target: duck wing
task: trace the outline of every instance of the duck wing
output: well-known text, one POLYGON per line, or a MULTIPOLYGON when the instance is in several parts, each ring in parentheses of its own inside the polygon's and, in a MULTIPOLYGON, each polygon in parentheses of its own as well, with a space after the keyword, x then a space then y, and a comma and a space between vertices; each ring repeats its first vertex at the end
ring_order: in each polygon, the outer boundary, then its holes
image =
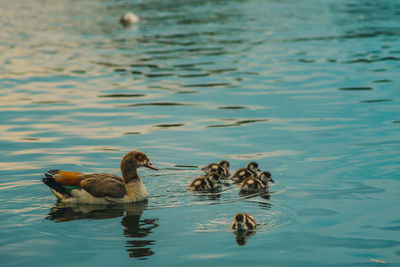
POLYGON ((120 177, 112 174, 99 173, 97 174, 90 174, 84 175, 84 177, 81 181, 79 185, 80 187, 92 195, 96 197, 102 197, 123 198, 126 194, 126 190, 125 186, 120 177))
POLYGON ((126 191, 122 178, 116 175, 104 173, 84 174, 80 172, 74 172, 59 170, 51 170, 44 175, 46 176, 43 180, 43 182, 56 191, 64 195, 69 195, 69 191, 67 188, 70 186, 78 187, 86 191, 95 197, 106 197, 121 198, 126 195, 126 191))

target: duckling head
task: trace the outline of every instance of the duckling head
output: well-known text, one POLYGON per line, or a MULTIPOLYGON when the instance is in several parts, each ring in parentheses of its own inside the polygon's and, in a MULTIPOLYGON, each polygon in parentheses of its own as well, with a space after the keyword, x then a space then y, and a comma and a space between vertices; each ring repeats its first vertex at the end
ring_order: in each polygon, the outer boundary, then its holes
POLYGON ((242 230, 244 229, 245 217, 242 213, 237 213, 239 214, 236 214, 234 218, 234 222, 236 222, 237 231, 238 230, 242 230))
POLYGON ((251 161, 253 162, 250 162, 248 163, 246 168, 251 170, 255 172, 260 171, 259 167, 257 162, 251 161))
POLYGON ((225 168, 225 169, 229 170, 230 165, 228 161, 224 160, 223 160, 219 162, 219 165, 225 168))
POLYGON ((273 179, 272 180, 272 176, 271 173, 267 171, 264 171, 260 173, 260 178, 263 182, 268 183, 268 182, 275 183, 273 179))
POLYGON ((215 172, 212 172, 208 174, 207 177, 209 179, 214 183, 218 184, 221 183, 220 178, 221 178, 220 174, 219 174, 215 172))

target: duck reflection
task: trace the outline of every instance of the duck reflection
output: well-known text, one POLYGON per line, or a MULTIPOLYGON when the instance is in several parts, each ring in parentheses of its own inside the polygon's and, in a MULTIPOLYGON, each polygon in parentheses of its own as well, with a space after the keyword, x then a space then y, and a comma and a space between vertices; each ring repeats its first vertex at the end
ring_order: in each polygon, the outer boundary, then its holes
POLYGON ((256 230, 238 230, 233 232, 233 233, 236 237, 236 243, 240 246, 242 246, 246 244, 248 238, 256 234, 256 230))
POLYGON ((145 260, 151 255, 155 254, 151 247, 155 245, 156 240, 144 240, 154 229, 158 227, 158 219, 141 219, 141 216, 147 205, 146 201, 142 203, 134 203, 122 205, 74 205, 63 203, 58 203, 50 209, 50 211, 46 219, 52 220, 56 222, 65 222, 84 219, 94 220, 98 220, 122 217, 121 224, 123 227, 123 235, 127 237, 128 239, 125 244, 129 256, 141 260, 145 260))
POLYGON ((262 189, 254 192, 244 191, 246 190, 240 190, 239 192, 239 196, 243 198, 250 198, 258 196, 266 200, 270 200, 271 195, 268 189, 262 189))

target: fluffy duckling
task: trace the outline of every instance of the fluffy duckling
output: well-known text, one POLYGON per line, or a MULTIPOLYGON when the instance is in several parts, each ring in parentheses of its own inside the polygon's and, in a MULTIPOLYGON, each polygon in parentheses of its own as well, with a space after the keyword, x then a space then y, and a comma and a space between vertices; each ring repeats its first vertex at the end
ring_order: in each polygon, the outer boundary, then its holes
POLYGON ((202 168, 203 172, 207 174, 211 172, 217 172, 219 175, 220 173, 221 178, 225 179, 229 178, 230 174, 229 168, 230 166, 229 162, 225 160, 223 160, 218 163, 213 163, 209 164, 202 168))
POLYGON ((272 174, 267 171, 263 171, 256 177, 251 177, 246 179, 239 184, 239 187, 241 191, 246 191, 250 192, 268 188, 269 186, 269 182, 275 183, 271 176, 271 175, 272 174))
POLYGON ((149 197, 145 186, 142 182, 137 172, 137 168, 142 167, 146 167, 154 170, 158 170, 151 162, 145 153, 138 151, 131 151, 122 158, 120 166, 122 177, 112 174, 102 173, 86 174, 79 172, 74 172, 59 170, 52 170, 46 173, 42 181, 48 186, 52 192, 61 202, 72 203, 102 204, 117 203, 126 203, 144 201, 149 197))
POLYGON ((241 168, 235 171, 231 178, 234 182, 235 183, 239 183, 243 181, 245 179, 252 177, 257 177, 257 172, 260 171, 259 166, 258 168, 258 163, 254 162, 249 162, 246 167, 247 168, 241 168))
POLYGON ((232 229, 237 230, 252 230, 256 229, 257 225, 255 218, 252 215, 244 213, 239 213, 237 214, 236 214, 232 223, 232 229))
POLYGON ((128 27, 134 24, 136 24, 140 22, 140 17, 130 12, 126 12, 121 16, 119 21, 124 27, 128 27))
POLYGON ((220 187, 220 175, 216 173, 213 172, 206 175, 207 176, 202 176, 195 179, 187 188, 188 190, 199 191, 211 191, 218 190, 220 187))

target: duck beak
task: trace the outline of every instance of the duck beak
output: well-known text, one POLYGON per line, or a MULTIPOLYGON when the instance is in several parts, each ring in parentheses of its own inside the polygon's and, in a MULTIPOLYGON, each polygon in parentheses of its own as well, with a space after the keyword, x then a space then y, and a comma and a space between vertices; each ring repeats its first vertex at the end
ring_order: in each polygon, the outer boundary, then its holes
POLYGON ((145 164, 145 167, 155 170, 158 170, 157 167, 152 164, 150 160, 146 162, 148 163, 145 164))
POLYGON ((273 183, 275 183, 275 182, 271 177, 269 181, 273 183))

